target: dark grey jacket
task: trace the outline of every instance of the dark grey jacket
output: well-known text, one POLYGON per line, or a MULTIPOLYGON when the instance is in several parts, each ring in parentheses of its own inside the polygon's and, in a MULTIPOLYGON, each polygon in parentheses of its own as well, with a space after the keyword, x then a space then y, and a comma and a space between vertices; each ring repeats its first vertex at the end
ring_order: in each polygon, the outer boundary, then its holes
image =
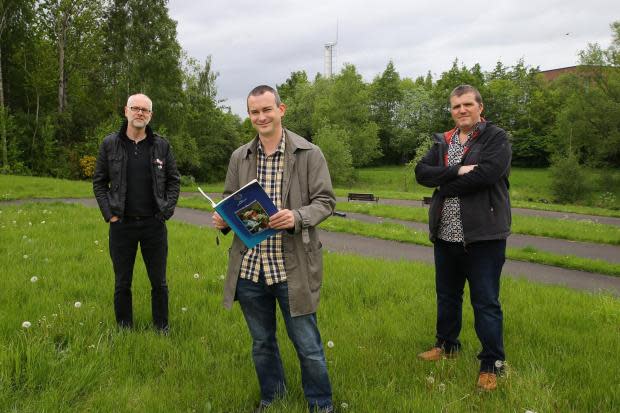
POLYGON ((440 224, 441 212, 445 198, 459 196, 465 244, 485 240, 506 239, 510 233, 511 213, 508 176, 510 171, 511 155, 511 147, 505 131, 489 122, 481 125, 480 134, 475 138, 460 165, 445 166, 448 147, 447 138, 453 131, 434 135, 435 142, 431 148, 416 166, 415 175, 417 182, 428 187, 435 187, 429 211, 429 228, 431 241, 435 241, 440 224), (462 176, 458 176, 458 170, 461 165, 478 165, 474 170, 462 176))
MULTIPOLYGON (((106 222, 113 216, 123 217, 125 205, 127 186, 126 172, 127 160, 127 154, 121 136, 126 133, 127 123, 125 121, 120 131, 105 137, 100 147, 93 179, 93 190, 102 214, 106 222)), ((161 220, 168 219, 173 215, 180 191, 180 178, 172 151, 168 142, 160 136, 153 133, 149 126, 147 126, 147 134, 154 139, 151 149, 152 187, 155 200, 159 211, 157 215, 161 220)))

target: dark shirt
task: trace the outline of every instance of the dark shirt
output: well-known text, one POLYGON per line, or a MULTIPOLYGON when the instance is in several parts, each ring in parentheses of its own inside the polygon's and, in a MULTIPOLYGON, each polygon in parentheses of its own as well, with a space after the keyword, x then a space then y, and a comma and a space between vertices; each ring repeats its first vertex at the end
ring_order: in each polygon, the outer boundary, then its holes
POLYGON ((150 135, 137 143, 131 140, 127 136, 123 136, 122 141, 125 146, 127 155, 127 187, 125 209, 125 216, 138 216, 142 217, 155 215, 157 208, 153 192, 151 161, 151 148, 153 143, 153 139, 150 135))

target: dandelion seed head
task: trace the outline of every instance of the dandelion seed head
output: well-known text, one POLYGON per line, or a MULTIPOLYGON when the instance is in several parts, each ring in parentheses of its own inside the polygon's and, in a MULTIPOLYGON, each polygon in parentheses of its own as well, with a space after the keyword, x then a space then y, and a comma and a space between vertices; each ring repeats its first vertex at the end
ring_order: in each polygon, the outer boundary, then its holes
POLYGON ((76 308, 80 308, 82 304, 81 302, 77 301, 74 303, 74 307, 76 308))
POLYGON ((334 343, 334 342, 330 340, 330 341, 327 342, 327 344, 328 348, 333 348, 335 344, 334 343))
POLYGON ((28 259, 29 256, 26 254, 24 254, 23 257, 24 259, 28 259))
POLYGON ((31 322, 27 321, 25 321, 22 323, 22 327, 26 329, 30 328, 31 326, 31 322))
POLYGON ((427 379, 427 383, 432 384, 433 384, 435 380, 433 376, 427 376, 426 381, 427 379))
POLYGON ((32 276, 30 280, 32 283, 36 283, 38 281, 38 277, 36 276, 32 276))
POLYGON ((438 389, 440 392, 444 392, 446 389, 446 385, 444 383, 440 383, 438 387, 438 389))
POLYGON ((344 402, 341 403, 341 408, 343 409, 347 409, 349 407, 348 403, 344 402))
POLYGON ((525 413, 537 413, 535 412, 530 410, 526 410, 525 413))
POLYGON ((503 361, 500 360, 496 360, 495 365, 495 367, 499 369, 500 368, 502 368, 504 364, 503 361))
POLYGON ((96 345, 92 344, 88 346, 88 348, 93 349, 96 347, 94 346, 96 345))

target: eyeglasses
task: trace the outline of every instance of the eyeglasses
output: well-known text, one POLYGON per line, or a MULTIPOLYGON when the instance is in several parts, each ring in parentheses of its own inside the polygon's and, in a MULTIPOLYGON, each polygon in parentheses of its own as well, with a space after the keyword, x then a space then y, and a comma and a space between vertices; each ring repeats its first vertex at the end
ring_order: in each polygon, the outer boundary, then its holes
POLYGON ((137 113, 141 112, 147 115, 151 113, 152 111, 149 109, 141 107, 133 106, 129 108, 133 113, 137 113))

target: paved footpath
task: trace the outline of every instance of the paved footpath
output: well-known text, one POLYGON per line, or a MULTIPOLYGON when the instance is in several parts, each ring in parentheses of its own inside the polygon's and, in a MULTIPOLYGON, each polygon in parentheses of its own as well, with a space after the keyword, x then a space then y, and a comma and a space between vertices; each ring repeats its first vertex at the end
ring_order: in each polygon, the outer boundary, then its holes
MULTIPOLYGON (((597 292, 605 291, 620 297, 620 277, 609 276, 520 261, 506 260, 503 273, 511 277, 524 278, 529 280, 546 284, 560 285, 576 289, 597 292)), ((433 251, 431 247, 365 237, 350 234, 324 231, 320 231, 320 237, 325 249, 329 251, 355 254, 393 260, 413 260, 433 264, 433 251)), ((193 209, 177 207, 173 219, 200 226, 210 226, 211 220, 211 213, 193 209)), ((55 202, 78 203, 91 207, 96 207, 96 201, 92 199, 40 199, 2 202, 3 205, 31 202, 55 202)), ((329 219, 341 219, 336 216, 329 219)), ((599 248, 606 246, 597 244, 599 248)))

